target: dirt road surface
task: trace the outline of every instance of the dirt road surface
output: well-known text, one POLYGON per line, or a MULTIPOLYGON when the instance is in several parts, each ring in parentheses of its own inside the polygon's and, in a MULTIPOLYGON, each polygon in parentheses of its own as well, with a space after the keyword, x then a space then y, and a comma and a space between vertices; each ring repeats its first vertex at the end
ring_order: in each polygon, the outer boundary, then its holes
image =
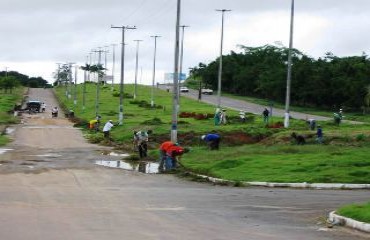
POLYGON ((277 240, 298 239, 302 240, 333 239, 339 240, 360 239, 369 239, 367 235, 340 227, 328 228, 323 224, 328 213, 344 203, 369 201, 369 191, 334 191, 255 188, 237 188, 192 182, 171 175, 159 174, 144 174, 137 172, 107 168, 95 165, 95 161, 104 159, 109 160, 119 159, 119 157, 100 154, 110 149, 86 143, 79 129, 72 128, 72 124, 64 118, 52 119, 50 110, 56 103, 51 90, 45 89, 31 89, 29 96, 47 102, 47 112, 34 115, 24 115, 24 123, 13 127, 10 134, 14 141, 0 151, 0 240, 114 240, 123 239, 144 240, 148 239, 172 240, 176 239, 259 240, 277 240))

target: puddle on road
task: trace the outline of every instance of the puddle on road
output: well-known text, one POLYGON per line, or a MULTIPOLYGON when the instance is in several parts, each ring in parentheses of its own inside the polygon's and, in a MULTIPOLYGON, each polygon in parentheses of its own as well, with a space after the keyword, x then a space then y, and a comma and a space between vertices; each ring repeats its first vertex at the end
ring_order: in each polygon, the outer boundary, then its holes
POLYGON ((14 149, 8 149, 0 148, 0 154, 4 154, 5 152, 13 150, 14 149))
POLYGON ((44 157, 57 158, 62 156, 63 155, 55 154, 42 154, 38 155, 26 155, 29 156, 44 157))
POLYGON ((118 160, 111 161, 107 160, 97 160, 99 161, 95 161, 95 164, 102 166, 113 168, 118 168, 127 170, 136 171, 149 174, 154 174, 159 172, 158 169, 159 165, 158 163, 148 162, 133 162, 118 160))
POLYGON ((113 152, 107 151, 103 151, 101 154, 105 156, 109 156, 122 157, 129 157, 130 155, 131 154, 123 153, 125 154, 113 152))
POLYGON ((13 134, 12 133, 16 130, 14 128, 6 128, 5 133, 7 135, 13 134))

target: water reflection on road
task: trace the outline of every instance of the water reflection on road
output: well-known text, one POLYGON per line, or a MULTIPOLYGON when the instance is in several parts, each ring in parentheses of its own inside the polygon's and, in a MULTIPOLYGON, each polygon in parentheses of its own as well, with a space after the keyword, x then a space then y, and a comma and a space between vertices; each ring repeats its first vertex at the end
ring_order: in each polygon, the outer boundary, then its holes
POLYGON ((118 168, 127 170, 136 171, 149 174, 154 174, 159 172, 158 170, 159 164, 157 163, 140 161, 140 162, 127 161, 117 160, 97 160, 99 161, 95 161, 95 164, 102 166, 113 168, 118 168))

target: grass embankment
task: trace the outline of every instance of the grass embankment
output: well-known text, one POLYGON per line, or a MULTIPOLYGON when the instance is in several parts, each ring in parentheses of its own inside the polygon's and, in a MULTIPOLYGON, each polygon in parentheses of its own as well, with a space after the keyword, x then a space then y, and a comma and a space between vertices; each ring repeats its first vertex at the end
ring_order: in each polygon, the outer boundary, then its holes
POLYGON ((336 212, 342 216, 344 216, 356 220, 367 223, 370 223, 370 202, 362 204, 353 204, 342 207, 336 212))
POLYGON ((4 134, 3 136, 3 131, 6 125, 11 124, 17 123, 17 119, 15 118, 13 114, 9 113, 14 107, 15 104, 20 104, 23 96, 23 88, 18 88, 13 90, 11 94, 2 92, 0 94, 0 133, 1 131, 0 138, 0 146, 2 146, 6 145, 9 141, 9 140, 4 134))
MULTIPOLYGON (((241 123, 237 120, 238 112, 229 110, 228 115, 231 120, 230 124, 222 126, 215 126, 212 118, 204 120, 196 120, 192 118, 179 118, 178 134, 180 144, 191 147, 191 151, 183 156, 181 161, 183 166, 195 172, 206 174, 216 177, 238 181, 308 182, 332 183, 336 182, 355 183, 370 183, 370 161, 368 157, 370 150, 370 128, 368 124, 357 125, 343 124, 338 127, 331 122, 321 122, 324 131, 325 143, 321 145, 315 144, 315 132, 309 130, 304 120, 292 120, 289 129, 280 128, 274 129, 266 128, 262 121, 261 116, 250 117, 250 121, 246 123, 241 123), (219 132, 223 138, 220 151, 207 151, 205 144, 198 141, 201 135, 211 131, 219 132), (303 146, 294 145, 291 141, 290 135, 293 131, 306 135, 307 145, 303 146)), ((153 109, 149 107, 132 104, 133 99, 124 98, 124 126, 113 127, 112 136, 116 143, 120 143, 123 147, 131 146, 132 130, 153 129, 150 157, 157 158, 157 148, 162 141, 169 139, 172 113, 172 95, 164 91, 155 89, 154 102, 162 107, 153 109)), ((117 121, 119 100, 118 93, 118 86, 115 86, 115 91, 111 92, 109 85, 101 88, 99 112, 103 119, 103 123, 110 119, 117 121)), ((96 86, 88 83, 86 97, 86 109, 82 113, 82 94, 78 94, 78 104, 75 110, 76 116, 87 121, 95 117, 95 106, 96 86)), ((181 112, 209 113, 213 116, 214 106, 209 105, 181 97, 181 112)), ((140 86, 138 90, 138 101, 143 100, 150 102, 150 87, 140 86)), ((64 95, 64 88, 57 88, 58 95, 67 108, 73 108, 73 98, 68 100, 64 95)), ((91 133, 87 136, 95 142, 100 142, 103 138, 101 133, 91 133)), ((125 85, 125 92, 133 93, 133 85, 125 85)), ((273 118, 272 122, 283 121, 279 118, 273 118)), ((81 92, 82 86, 78 85, 78 92, 81 92)), ((86 121, 83 126, 87 127, 86 121)))

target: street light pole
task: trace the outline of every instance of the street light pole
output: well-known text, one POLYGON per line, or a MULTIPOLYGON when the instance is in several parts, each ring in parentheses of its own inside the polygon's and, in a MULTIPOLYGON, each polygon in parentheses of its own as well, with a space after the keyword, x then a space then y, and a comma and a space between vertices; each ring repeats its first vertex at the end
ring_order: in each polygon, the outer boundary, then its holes
POLYGON ((180 24, 181 6, 181 0, 177 0, 177 7, 176 28, 175 44, 174 65, 174 72, 173 101, 172 117, 171 134, 171 141, 174 143, 178 142, 177 141, 177 135, 178 113, 178 93, 179 63, 179 28, 180 24))
POLYGON ((122 30, 121 57, 121 70, 120 87, 120 91, 119 110, 119 125, 122 125, 123 123, 123 99, 124 81, 124 64, 125 46, 125 30, 128 29, 136 29, 136 27, 135 26, 129 27, 131 26, 126 26, 116 27, 112 25, 111 28, 117 28, 122 30))
POLYGON ((107 55, 109 51, 108 48, 110 46, 104 46, 104 50, 105 48, 104 52, 105 56, 104 54, 105 58, 104 63, 104 74, 105 80, 103 81, 105 86, 107 82, 107 68, 108 70, 107 65, 107 55))
POLYGON ((75 68, 75 72, 74 87, 74 110, 76 110, 77 100, 77 83, 78 67, 76 63, 75 68))
POLYGON ((99 47, 97 51, 94 52, 98 53, 98 64, 97 62, 98 69, 97 71, 98 77, 96 90, 95 113, 96 118, 99 114, 100 92, 101 74, 99 68, 100 65, 101 67, 101 55, 104 51, 99 47))
POLYGON ((284 127, 287 128, 289 127, 289 119, 290 117, 289 112, 291 83, 291 78, 292 58, 293 38, 294 17, 294 0, 292 0, 291 3, 291 10, 290 29, 289 47, 288 58, 288 62, 287 77, 286 96, 285 108, 284 123, 284 127))
MULTIPOLYGON (((82 112, 85 112, 86 96, 86 89, 87 73, 88 75, 86 68, 84 71, 84 77, 83 90, 82 105, 82 112)), ((86 62, 85 66, 87 66, 89 61, 89 55, 87 55, 86 58, 86 62)))
POLYGON ((73 79, 72 74, 72 66, 76 63, 68 63, 68 89, 67 87, 68 91, 67 89, 68 93, 67 98, 70 99, 71 97, 71 87, 73 79))
POLYGON ((112 78, 111 91, 113 91, 114 87, 114 82, 115 66, 115 48, 116 44, 112 44, 112 59, 113 57, 112 62, 113 60, 112 67, 112 78))
POLYGON ((221 88, 222 70, 222 63, 223 45, 224 26, 224 13, 232 10, 222 9, 218 9, 215 11, 218 11, 222 13, 222 19, 221 34, 220 53, 219 62, 218 81, 217 101, 217 110, 215 111, 219 111, 221 107, 221 88))
MULTIPOLYGON (((180 55, 180 59, 179 76, 179 87, 181 84, 181 80, 184 80, 182 79, 181 78, 182 74, 183 60, 183 55, 184 39, 184 29, 190 26, 184 25, 180 25, 182 26, 178 26, 182 28, 181 46, 180 55)), ((180 104, 180 87, 177 89, 179 90, 178 93, 178 98, 177 101, 179 106, 180 104)))
POLYGON ((157 38, 161 36, 155 35, 150 37, 154 38, 154 52, 153 69, 152 85, 151 94, 151 106, 153 109, 154 105, 154 92, 155 78, 156 62, 156 52, 157 38))
POLYGON ((135 77, 134 92, 134 99, 136 99, 137 95, 137 84, 138 70, 138 66, 139 50, 139 43, 143 40, 133 40, 136 41, 137 45, 136 46, 136 57, 135 72, 135 77))

